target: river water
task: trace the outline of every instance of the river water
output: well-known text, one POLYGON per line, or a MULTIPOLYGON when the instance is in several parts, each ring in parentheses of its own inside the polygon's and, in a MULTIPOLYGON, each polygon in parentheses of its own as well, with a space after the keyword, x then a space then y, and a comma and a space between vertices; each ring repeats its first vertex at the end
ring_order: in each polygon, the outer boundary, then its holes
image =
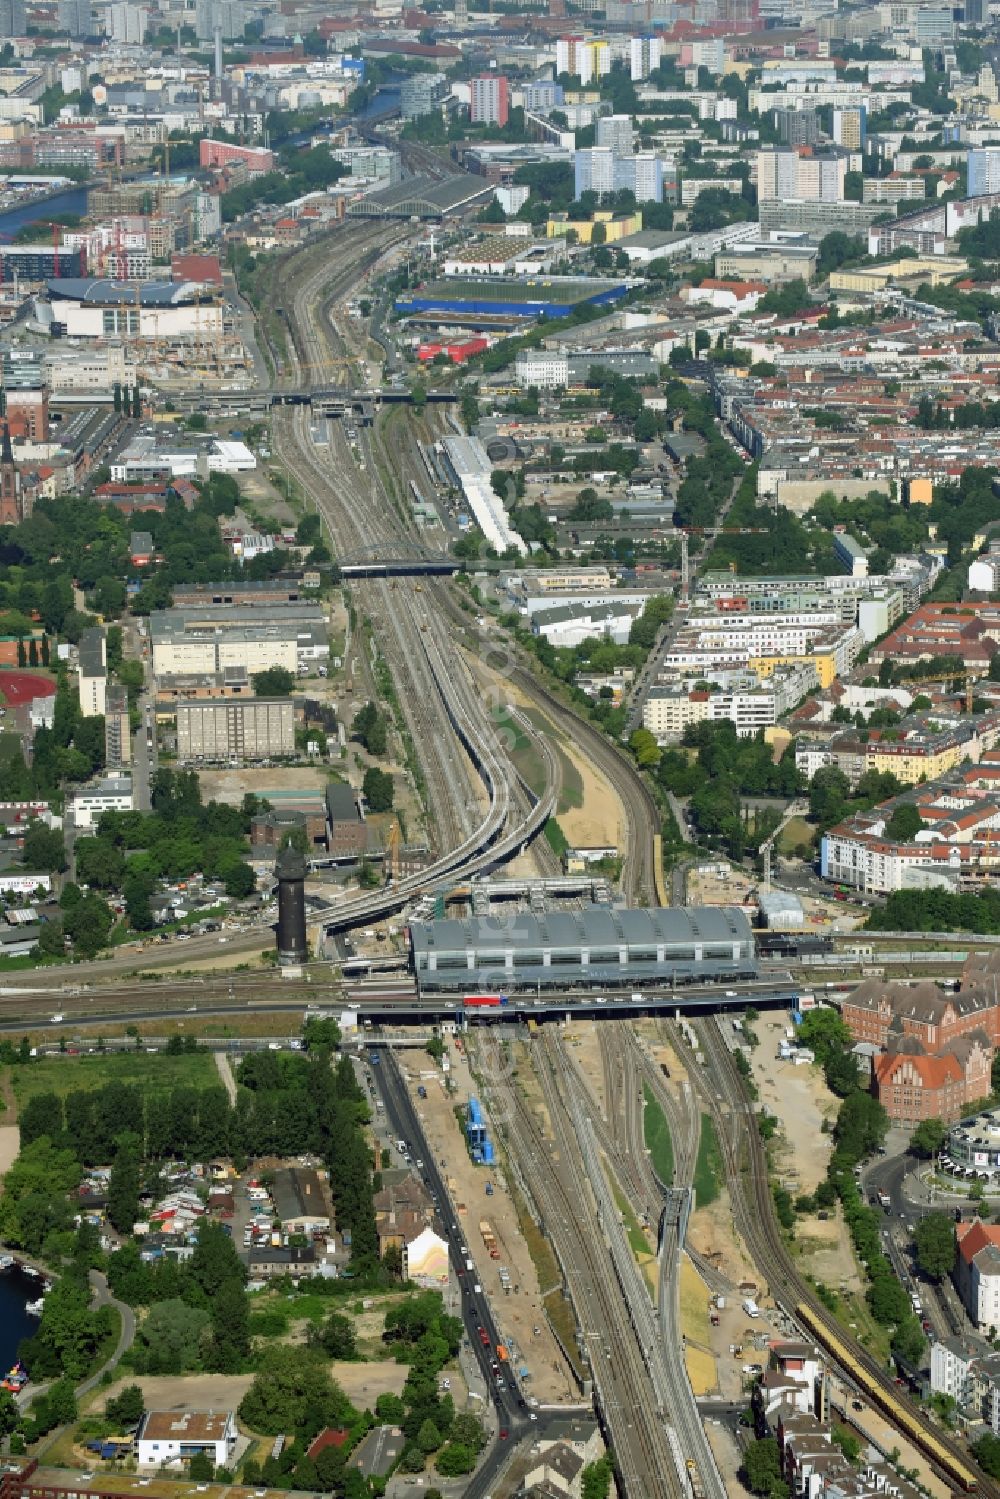
POLYGON ((42 1282, 13 1269, 0 1272, 0 1378, 14 1365, 18 1347, 22 1339, 32 1336, 38 1328, 38 1319, 26 1313, 25 1308, 28 1302, 36 1299, 41 1293, 42 1282))
MULTIPOLYGON (((50 220, 67 215, 83 216, 86 212, 87 192, 84 188, 75 187, 35 203, 23 204, 4 212, 0 212, 0 234, 6 240, 26 224, 36 220, 50 220)), ((47 228, 39 230, 39 242, 51 243, 51 233, 47 228)))

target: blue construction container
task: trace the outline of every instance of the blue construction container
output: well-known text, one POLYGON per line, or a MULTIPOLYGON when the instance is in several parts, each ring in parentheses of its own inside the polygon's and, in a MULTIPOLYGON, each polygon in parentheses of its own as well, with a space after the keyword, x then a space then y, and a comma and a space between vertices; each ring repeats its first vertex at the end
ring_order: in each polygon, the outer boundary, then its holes
POLYGON ((482 1152, 483 1164, 488 1165, 492 1165, 495 1159, 493 1142, 486 1138, 483 1142, 482 1152))
POLYGON ((479 1101, 475 1098, 471 1098, 468 1107, 468 1115, 469 1123, 477 1126, 482 1124, 482 1113, 479 1101))

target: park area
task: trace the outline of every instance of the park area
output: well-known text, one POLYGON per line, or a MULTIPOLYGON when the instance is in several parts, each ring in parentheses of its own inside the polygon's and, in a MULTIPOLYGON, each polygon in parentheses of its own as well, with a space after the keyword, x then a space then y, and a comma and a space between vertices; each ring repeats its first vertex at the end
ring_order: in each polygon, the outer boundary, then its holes
POLYGON ((19 1112, 31 1098, 41 1094, 54 1094, 61 1098, 71 1092, 96 1090, 114 1082, 138 1088, 145 1093, 167 1092, 180 1087, 203 1088, 216 1085, 219 1080, 212 1053, 201 1051, 178 1055, 141 1051, 122 1051, 79 1055, 66 1052, 37 1058, 11 1069, 13 1091, 19 1112))

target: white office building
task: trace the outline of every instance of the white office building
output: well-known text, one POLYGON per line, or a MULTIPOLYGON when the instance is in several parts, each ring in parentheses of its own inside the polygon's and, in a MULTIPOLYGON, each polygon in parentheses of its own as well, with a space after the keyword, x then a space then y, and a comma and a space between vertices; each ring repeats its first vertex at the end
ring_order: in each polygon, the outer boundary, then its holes
POLYGON ((971 149, 967 156, 968 178, 968 197, 977 197, 1000 193, 1000 149, 994 148, 971 149))
POLYGON ((658 37, 632 37, 630 41, 630 60, 631 80, 636 81, 646 80, 651 72, 659 67, 662 59, 662 40, 658 37))
POLYGON ((137 1454, 139 1467, 158 1467, 186 1462, 197 1453, 206 1453, 214 1466, 224 1466, 230 1462, 238 1439, 235 1417, 231 1412, 195 1411, 186 1410, 165 1412, 149 1411, 144 1416, 137 1436, 137 1454))
POLYGON ((107 34, 113 41, 128 45, 141 45, 145 38, 148 22, 148 10, 125 0, 117 0, 107 8, 106 16, 107 34))
POLYGON ((597 121, 595 141, 597 147, 610 147, 618 156, 630 155, 633 150, 635 132, 631 116, 614 114, 600 117, 597 121))
POLYGON ((520 388, 553 389, 563 389, 569 384, 569 365, 566 353, 544 350, 524 350, 515 357, 515 378, 520 388))
POLYGON ((577 201, 585 191, 593 191, 600 195, 613 192, 615 188, 615 154, 611 147, 605 146, 575 151, 575 169, 574 192, 577 201))
POLYGON ((128 811, 133 809, 133 793, 131 776, 127 774, 111 775, 79 787, 69 802, 73 825, 78 829, 88 830, 96 826, 106 811, 128 811))

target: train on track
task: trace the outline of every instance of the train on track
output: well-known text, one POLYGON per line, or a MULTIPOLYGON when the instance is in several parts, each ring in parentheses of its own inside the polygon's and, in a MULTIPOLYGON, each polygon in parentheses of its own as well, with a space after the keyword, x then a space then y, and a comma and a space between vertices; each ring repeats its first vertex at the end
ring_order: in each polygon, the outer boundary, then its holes
POLYGON ((965 1492, 975 1491, 979 1486, 978 1474, 959 1454, 952 1450, 906 1402, 890 1393, 867 1365, 854 1355, 825 1319, 808 1303, 802 1302, 796 1308, 796 1317, 827 1351, 847 1376, 882 1412, 949 1481, 965 1492))

